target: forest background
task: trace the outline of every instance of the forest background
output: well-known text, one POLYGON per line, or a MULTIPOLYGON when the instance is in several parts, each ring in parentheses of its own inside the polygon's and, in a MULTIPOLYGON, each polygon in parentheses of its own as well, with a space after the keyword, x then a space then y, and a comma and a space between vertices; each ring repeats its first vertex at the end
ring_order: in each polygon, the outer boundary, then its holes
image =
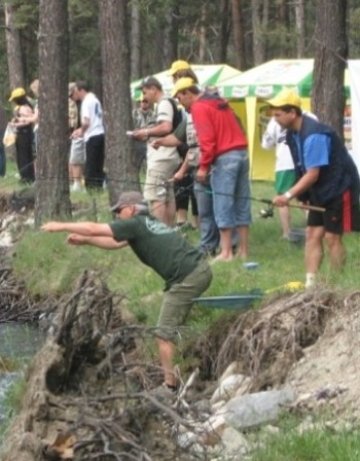
POLYGON ((131 104, 129 86, 130 81, 168 68, 175 59, 185 59, 192 63, 227 63, 243 71, 273 58, 315 57, 314 88, 314 110, 321 120, 329 123, 342 132, 342 107, 344 100, 342 89, 343 73, 347 58, 356 58, 360 53, 360 0, 185 0, 181 2, 171 0, 1 0, 0 25, 4 33, 0 34, 0 106, 12 111, 7 101, 12 89, 21 85, 27 89, 34 78, 40 77, 39 108, 40 112, 36 199, 36 218, 38 225, 44 216, 71 215, 67 173, 67 82, 78 79, 86 79, 103 102, 106 133, 106 154, 109 177, 109 201, 113 202, 120 191, 129 187, 139 187, 138 174, 131 162, 131 145, 124 132, 131 127, 131 104))
MULTIPOLYGON (((316 43, 314 35, 317 1, 307 0, 186 0, 129 0, 127 11, 128 38, 131 49, 131 80, 163 70, 175 59, 181 58, 193 63, 227 63, 243 71, 268 60, 276 58, 314 58, 316 43)), ((6 100, 13 85, 26 86, 38 76, 39 62, 38 46, 39 30, 39 0, 1 0, 0 25, 3 31, 0 35, 0 93, 2 102, 6 100), (7 49, 6 29, 14 27, 18 33, 18 47, 13 50, 7 49), (9 77, 9 67, 13 66, 12 61, 21 61, 22 67, 17 76, 9 77)), ((68 0, 69 20, 69 79, 89 79, 96 93, 102 95, 101 66, 101 28, 99 24, 99 10, 101 2, 94 0, 68 0)), ((354 58, 360 55, 360 0, 343 0, 343 6, 347 4, 348 58, 354 58)), ((331 8, 331 0, 326 3, 331 8)), ((120 3, 127 0, 116 0, 120 3)))

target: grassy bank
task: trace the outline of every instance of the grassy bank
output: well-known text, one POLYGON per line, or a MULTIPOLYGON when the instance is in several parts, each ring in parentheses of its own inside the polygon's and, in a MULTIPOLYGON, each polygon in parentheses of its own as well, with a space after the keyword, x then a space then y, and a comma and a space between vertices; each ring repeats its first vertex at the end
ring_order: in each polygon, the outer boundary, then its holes
MULTIPOLYGON (((127 308, 134 313, 139 321, 151 326, 156 322, 162 295, 163 282, 153 271, 140 263, 129 248, 119 251, 106 251, 89 247, 72 247, 65 244, 66 234, 48 234, 35 230, 28 230, 17 244, 13 262, 16 273, 25 280, 28 290, 35 295, 59 295, 71 292, 77 279, 84 270, 99 271, 111 290, 124 294, 127 299, 127 308)), ((263 204, 254 200, 252 204, 253 210, 253 222, 250 241, 250 260, 259 263, 257 270, 246 270, 239 259, 213 266, 214 280, 206 295, 222 295, 232 293, 245 293, 252 290, 271 291, 292 281, 304 281, 303 247, 281 239, 280 225, 276 211, 274 218, 264 219, 258 216, 263 204)), ((352 461, 358 458, 357 438, 353 432, 336 433, 320 430, 299 434, 292 423, 284 423, 280 428, 280 433, 267 439, 266 448, 260 448, 253 456, 253 461, 352 461)), ((320 274, 321 282, 339 290, 359 290, 360 237, 354 234, 345 237, 348 254, 347 264, 343 271, 333 274, 325 261, 320 274)), ((194 337, 208 328, 215 319, 224 314, 223 310, 194 306, 188 325, 188 333, 194 337)), ((74 220, 93 220, 93 200, 84 193, 71 196, 74 203, 82 203, 84 211, 79 213, 74 220)), ((109 221, 111 217, 108 211, 107 193, 96 197, 97 221, 109 221)), ((252 197, 269 199, 273 196, 273 185, 268 183, 253 183, 252 188, 252 197)), ((303 227, 305 222, 304 214, 296 209, 293 214, 293 227, 303 227)), ((22 383, 9 394, 10 407, 15 407, 18 395, 22 390, 22 383)), ((195 244, 198 240, 197 231, 188 231, 185 237, 195 244)), ((4 184, 9 189, 17 182, 14 178, 8 177, 4 184)))

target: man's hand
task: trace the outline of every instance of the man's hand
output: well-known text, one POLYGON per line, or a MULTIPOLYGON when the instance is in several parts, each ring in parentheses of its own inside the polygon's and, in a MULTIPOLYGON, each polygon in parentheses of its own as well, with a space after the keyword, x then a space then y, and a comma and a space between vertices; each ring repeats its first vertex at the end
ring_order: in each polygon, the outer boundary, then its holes
POLYGON ((71 245, 77 245, 77 246, 81 245, 85 245, 89 242, 87 242, 87 237, 77 234, 73 234, 75 233, 71 234, 67 237, 67 243, 71 245))
POLYGON ((289 201, 289 199, 284 195, 278 195, 273 198, 272 202, 275 206, 282 207, 287 206, 289 201))
POLYGON ((208 173, 207 169, 203 168, 199 168, 197 171, 196 178, 197 181, 201 183, 202 183, 206 182, 208 174, 208 173))
POLYGON ((148 129, 144 128, 146 129, 138 129, 133 131, 132 137, 137 140, 143 141, 147 141, 149 136, 148 131, 148 129))
POLYGON ((83 133, 82 128, 77 128, 79 129, 74 130, 71 135, 71 139, 77 139, 83 137, 83 133))
POLYGON ((176 181, 174 182, 181 181, 185 176, 185 172, 181 169, 177 171, 174 175, 172 179, 172 180, 176 181))
POLYGON ((155 149, 157 149, 162 146, 161 138, 156 138, 158 139, 154 139, 150 144, 151 147, 155 149))
POLYGON ((41 226, 41 230, 47 232, 57 232, 62 231, 62 223, 60 222, 49 222, 47 223, 46 223, 41 226))

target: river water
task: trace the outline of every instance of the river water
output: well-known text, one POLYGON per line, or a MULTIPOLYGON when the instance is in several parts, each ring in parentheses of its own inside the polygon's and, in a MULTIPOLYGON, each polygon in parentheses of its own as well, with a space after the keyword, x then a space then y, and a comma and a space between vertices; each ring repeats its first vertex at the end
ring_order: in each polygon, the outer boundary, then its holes
POLYGON ((45 337, 41 330, 37 326, 26 324, 15 324, 0 324, 0 414, 0 425, 6 418, 6 409, 4 405, 4 400, 9 389, 16 379, 20 377, 29 361, 39 349, 44 341, 45 337), (15 365, 15 371, 6 371, 14 367, 11 365, 15 365))

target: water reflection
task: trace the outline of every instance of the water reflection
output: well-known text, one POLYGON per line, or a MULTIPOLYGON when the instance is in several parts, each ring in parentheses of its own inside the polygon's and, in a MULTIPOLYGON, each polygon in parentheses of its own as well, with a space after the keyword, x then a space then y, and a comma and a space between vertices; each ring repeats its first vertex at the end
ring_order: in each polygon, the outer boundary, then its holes
POLYGON ((7 411, 9 410, 4 403, 8 391, 12 384, 20 377, 25 364, 39 349, 44 341, 45 337, 44 333, 35 325, 13 323, 15 324, 0 324, 0 425, 7 417, 7 411))
POLYGON ((15 358, 19 360, 27 359, 33 356, 40 347, 44 340, 44 334, 36 325, 15 323, 13 324, 0 324, 0 357, 7 358, 15 358))

